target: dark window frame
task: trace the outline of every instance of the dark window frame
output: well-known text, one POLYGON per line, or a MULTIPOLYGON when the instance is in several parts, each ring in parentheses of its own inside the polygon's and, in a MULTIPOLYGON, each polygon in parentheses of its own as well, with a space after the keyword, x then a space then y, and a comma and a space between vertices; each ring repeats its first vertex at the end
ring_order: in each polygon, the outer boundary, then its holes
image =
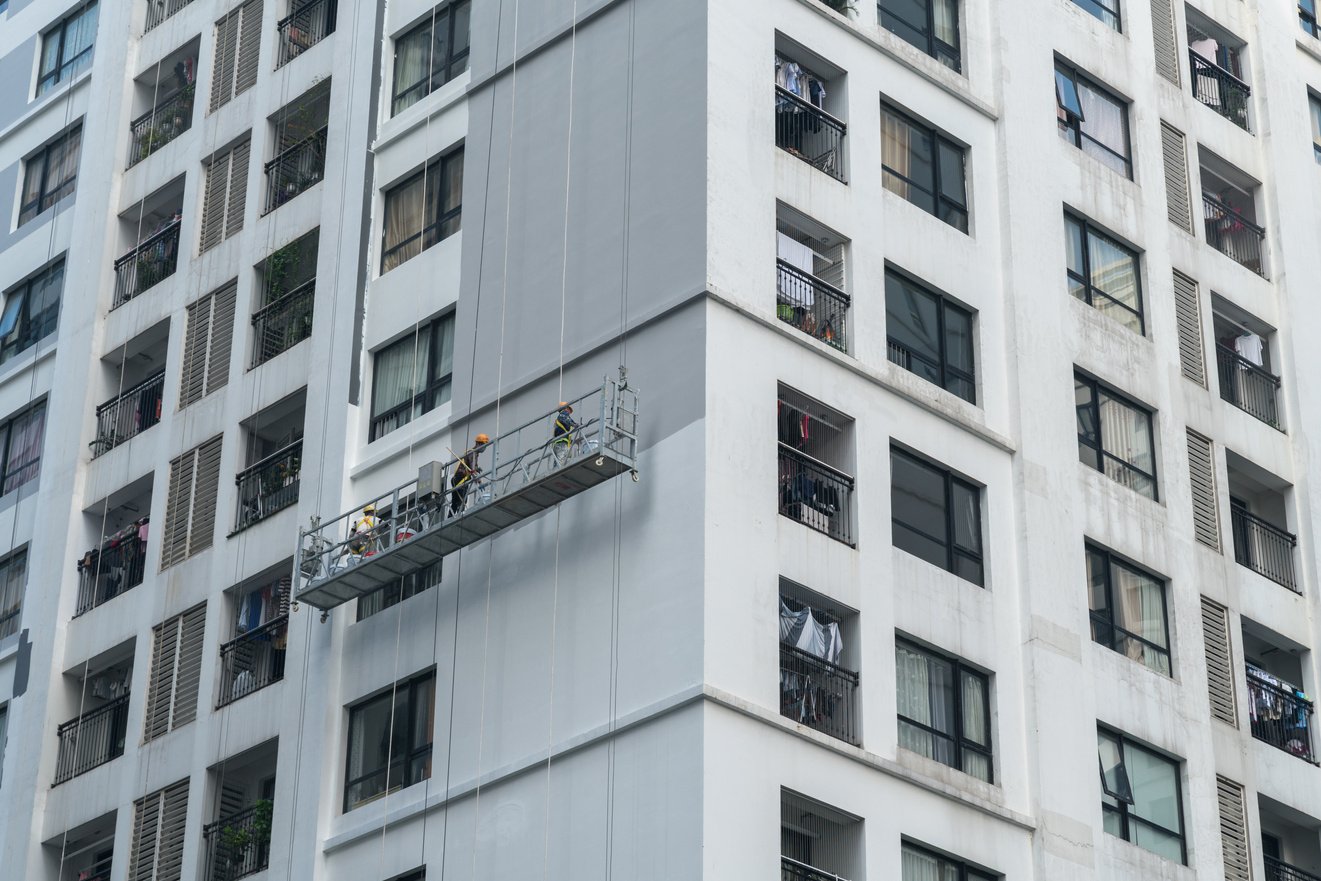
MULTIPOLYGON (((1098 725, 1098 736, 1108 738, 1116 744, 1120 760, 1119 769, 1123 774, 1128 792, 1113 792, 1109 790, 1098 751, 1098 763, 1102 793, 1102 812, 1119 815, 1122 834, 1117 837, 1141 847, 1133 838, 1133 823, 1143 825, 1177 839, 1180 844, 1181 864, 1187 865, 1187 838, 1183 791, 1182 768, 1183 762, 1140 744, 1121 732, 1103 725, 1098 725), (1181 830, 1177 832, 1133 813, 1132 780, 1127 770, 1127 753, 1128 749, 1134 749, 1156 758, 1173 766, 1179 819, 1181 830), (1107 799, 1114 800, 1114 805, 1108 804, 1107 799)), ((1143 849, 1159 857, 1163 855, 1144 847, 1143 849)))
MULTIPOLYGON (((892 543, 907 553, 912 553, 898 544, 894 539, 896 528, 903 529, 929 541, 944 547, 946 558, 944 570, 980 587, 985 587, 985 549, 983 539, 983 488, 954 474, 950 469, 934 461, 891 443, 890 449, 891 461, 892 543), (920 468, 940 476, 943 483, 943 497, 945 528, 946 533, 944 537, 933 536, 901 521, 894 510, 894 472, 893 463, 896 456, 903 458, 920 468), (954 495, 955 486, 974 494, 977 500, 976 508, 978 541, 982 546, 975 550, 957 545, 955 538, 956 533, 954 495), (978 580, 968 579, 958 573, 955 564, 957 558, 962 558, 977 564, 978 580)), ((927 559, 914 554, 919 559, 927 559)))
POLYGON ((0 311, 0 328, 16 296, 22 298, 16 307, 18 311, 13 329, 8 335, 0 336, 0 365, 5 363, 57 331, 64 284, 65 259, 61 257, 5 292, 3 298, 3 307, 0 311), (58 289, 54 304, 48 305, 35 322, 32 313, 32 299, 35 286, 47 284, 58 273, 58 289))
POLYGON ((471 0, 452 0, 434 8, 426 19, 394 39, 395 54, 391 82, 391 116, 397 115, 420 101, 468 69, 471 35, 460 52, 454 52, 456 25, 459 12, 466 6, 471 21, 471 0), (438 60, 431 52, 429 69, 420 80, 400 88, 399 80, 400 47, 412 39, 424 38, 430 47, 435 47, 434 28, 442 22, 447 31, 445 47, 447 57, 438 60))
POLYGON ((1303 30, 1314 38, 1321 37, 1321 28, 1318 28, 1318 23, 1315 5, 1315 0, 1298 0, 1298 12, 1301 26, 1303 30))
POLYGON ((1321 96, 1314 92, 1308 91, 1309 107, 1309 121, 1312 126, 1314 158, 1318 164, 1321 164, 1321 96))
POLYGON ((1066 250, 1067 254, 1068 223, 1078 224, 1081 236, 1081 258, 1083 262, 1083 275, 1066 266, 1066 278, 1081 286, 1084 294, 1083 302, 1096 309, 1095 297, 1099 295, 1107 304, 1116 306, 1134 315, 1138 322, 1138 333, 1145 336, 1145 306, 1142 282, 1140 253, 1097 227, 1085 218, 1070 211, 1065 211, 1066 250), (1089 240, 1092 236, 1102 239, 1130 255, 1133 263, 1138 305, 1136 309, 1117 299, 1091 282, 1092 273, 1089 240))
POLYGON ((26 407, 0 422, 0 431, 3 435, 3 440, 0 444, 0 497, 7 495, 38 479, 40 474, 40 467, 44 454, 44 436, 46 412, 46 401, 42 400, 26 407), (14 424, 29 417, 39 412, 42 423, 42 441, 35 458, 21 463, 14 470, 8 467, 14 424), (32 467, 33 475, 11 486, 11 479, 32 467))
POLYGON ((464 160, 464 144, 460 145, 428 161, 423 168, 385 189, 383 193, 383 214, 385 218, 383 225, 381 267, 379 272, 383 275, 415 256, 405 256, 397 262, 391 262, 394 256, 420 240, 419 254, 460 231, 463 204, 462 181, 462 164, 464 160), (423 186, 421 228, 391 245, 389 241, 389 202, 407 188, 419 183, 423 186), (452 165, 456 161, 460 164, 459 194, 458 205, 445 211, 443 185, 452 165), (427 182, 431 177, 438 180, 435 204, 436 218, 427 218, 427 182), (441 235, 446 225, 456 221, 460 224, 450 232, 441 235))
POLYGON ((930 139, 932 145, 931 178, 929 185, 917 181, 895 170, 885 163, 884 148, 885 137, 882 137, 882 156, 883 186, 888 175, 932 197, 933 211, 899 194, 896 195, 963 233, 969 235, 970 213, 968 194, 967 148, 947 137, 938 130, 918 121, 898 107, 883 100, 881 104, 882 127, 886 113, 892 115, 908 126, 910 130, 930 139), (961 204, 945 194, 942 177, 940 155, 942 148, 957 152, 960 162, 961 176, 960 187, 963 193, 961 204), (952 212, 954 216, 961 219, 961 223, 954 223, 947 219, 945 212, 952 212))
MULTIPOLYGON (((908 840, 904 839, 901 843, 901 850, 910 850, 930 858, 940 861, 957 870, 957 881, 999 881, 1001 876, 978 869, 969 865, 963 861, 943 854, 908 840)), ((901 881, 909 881, 909 879, 901 879, 901 881)))
MULTIPOLYGON (((887 319, 887 344, 900 346, 910 358, 914 358, 935 369, 939 376, 937 385, 969 403, 976 404, 976 347, 974 341, 977 313, 933 289, 909 274, 891 266, 885 268, 887 319), (936 305, 938 326, 937 335, 939 354, 939 363, 934 363, 925 355, 915 352, 888 333, 890 320, 890 282, 892 278, 903 285, 934 300, 936 305), (970 331, 969 344, 969 360, 974 366, 970 373, 950 363, 947 335, 948 311, 959 313, 966 317, 970 331), (954 379, 968 384, 971 392, 968 397, 951 388, 954 379)), ((921 375, 909 368, 904 368, 916 375, 921 375)))
POLYGON ((411 598, 438 586, 443 576, 442 559, 404 575, 380 588, 358 598, 356 621, 363 621, 411 598), (379 607, 370 609, 370 604, 374 604, 379 595, 379 607))
MULTIPOLYGON (((1078 438, 1081 453, 1083 447, 1095 452, 1096 471, 1106 475, 1105 463, 1110 461, 1125 469, 1149 480, 1152 488, 1150 498, 1154 501, 1160 501, 1159 485, 1156 470, 1157 458, 1153 420, 1154 412, 1097 379, 1075 370, 1075 395, 1078 384, 1089 388, 1091 400, 1087 407, 1096 437, 1091 439, 1079 427, 1078 438), (1112 452, 1105 449, 1102 437, 1104 430, 1102 423, 1100 398, 1102 394, 1129 408, 1145 415, 1148 441, 1151 449, 1153 470, 1149 473, 1112 452)), ((1082 406, 1075 402, 1078 423, 1082 421, 1082 406)), ((1135 489, 1141 495, 1147 496, 1135 489)))
POLYGON ((987 763, 988 777, 983 781, 992 785, 995 781, 990 676, 964 662, 959 658, 928 648, 901 636, 896 636, 896 652, 901 647, 910 652, 949 664, 952 669, 954 717, 951 721, 952 733, 946 732, 896 713, 898 721, 952 744, 954 755, 954 763, 948 766, 981 780, 965 769, 964 752, 968 750, 984 757, 987 763), (985 746, 967 739, 964 734, 964 716, 963 683, 965 675, 981 681, 984 703, 984 730, 985 746))
MULTIPOLYGON (((25 545, 0 558, 0 639, 4 639, 17 633, 18 627, 26 597, 26 588, 28 580, 28 546, 25 545), (22 567, 13 607, 7 607, 4 602, 9 587, 13 580, 11 573, 15 567, 22 567)), ((0 747, 0 759, 2 759, 2 747, 0 747)))
POLYGON ((1081 139, 1113 156, 1123 164, 1125 177, 1131 180, 1133 176, 1131 128, 1129 122, 1129 103, 1072 65, 1057 59, 1055 65, 1056 88, 1058 113, 1057 118, 1058 129, 1062 134, 1068 133, 1066 140, 1085 153, 1081 139), (1081 105, 1082 86, 1089 89, 1118 106, 1122 111, 1125 154, 1121 154, 1083 130, 1085 118, 1081 105), (1074 97, 1077 101, 1076 111, 1061 93, 1061 76, 1072 85, 1074 97))
POLYGON ((389 434, 450 400, 452 396, 453 368, 446 374, 437 378, 417 376, 416 351, 414 355, 413 372, 415 379, 424 379, 423 387, 412 394, 409 398, 383 413, 377 413, 377 379, 376 362, 380 356, 398 347, 415 347, 417 338, 425 329, 428 333, 428 365, 439 364, 441 337, 446 325, 450 325, 452 341, 457 312, 449 311, 415 327, 413 332, 372 353, 373 369, 369 431, 369 444, 389 434), (447 390, 450 395, 441 400, 441 392, 447 390), (386 423, 394 426, 388 430, 381 430, 386 423), (406 416, 401 422, 393 424, 395 420, 406 416), (420 412, 412 412, 420 403, 420 412))
POLYGON ((1118 0, 1114 1, 1113 6, 1102 0, 1073 0, 1074 4, 1081 8, 1117 33, 1123 33, 1121 12, 1118 0), (1114 17, 1113 24, 1091 7, 1095 7, 1114 17))
POLYGON ((26 194, 30 188, 27 184, 35 170, 40 174, 40 183, 35 201, 24 203, 20 201, 18 226, 22 226, 54 207, 63 199, 73 195, 76 189, 81 158, 81 146, 82 124, 81 120, 65 132, 30 155, 24 162, 24 173, 21 193, 26 194), (78 141, 78 156, 74 163, 72 176, 52 188, 50 179, 53 153, 58 150, 66 148, 75 137, 78 141), (40 163, 39 170, 34 168, 34 163, 40 163))
POLYGON ((925 21, 919 25, 886 8, 890 0, 877 0, 878 18, 882 27, 958 73, 962 73, 961 42, 962 33, 961 24, 961 0, 955 0, 954 30, 956 43, 952 46, 936 36, 935 9, 935 0, 920 0, 925 6, 925 21), (925 36, 926 40, 925 46, 906 37, 887 23, 887 18, 896 20, 911 31, 925 36))
POLYGON ((98 5, 98 0, 87 0, 55 25, 43 34, 39 49, 37 82, 35 94, 39 97, 66 79, 65 71, 76 66, 95 50, 95 34, 90 45, 71 58, 64 57, 69 26, 98 5), (58 38, 58 45, 52 69, 44 72, 41 67, 45 60, 47 40, 58 38))
POLYGON ((1097 556, 1104 566, 1105 582, 1105 609, 1099 610, 1090 608, 1090 578, 1088 583, 1089 595, 1089 615, 1091 623, 1093 641, 1121 655, 1125 654, 1121 649, 1123 640, 1131 639, 1163 655, 1168 669, 1162 671, 1134 658, 1137 663, 1165 676, 1172 676, 1172 658, 1170 644, 1168 581, 1118 556, 1096 544, 1087 541, 1084 554, 1097 556), (1113 567, 1125 569, 1140 576, 1152 579, 1161 585, 1162 613, 1162 623, 1166 646, 1162 646, 1116 624, 1114 618, 1114 610, 1118 606, 1113 567), (1110 641, 1104 641, 1098 636, 1098 626, 1110 632, 1110 641))
MULTIPOLYGON (((421 745, 410 744, 404 755, 389 755, 386 765, 355 777, 350 777, 351 769, 353 727, 355 715, 380 702, 392 704, 400 690, 407 690, 407 718, 401 722, 396 718, 392 723, 392 731, 402 729, 408 738, 416 729, 418 702, 414 697, 422 688, 432 688, 431 700, 432 714, 435 708, 436 670, 430 670, 393 684, 378 694, 359 701, 347 708, 348 718, 346 741, 343 812, 347 813, 356 808, 396 791, 430 778, 430 772, 416 780, 404 780, 407 771, 417 759, 431 759, 433 747, 432 739, 421 745), (385 775, 385 784, 379 793, 350 802, 351 788, 383 774, 385 775), (391 778, 398 765, 401 781, 395 786, 391 787, 391 778)), ((432 738, 434 733, 427 731, 425 736, 432 738)))

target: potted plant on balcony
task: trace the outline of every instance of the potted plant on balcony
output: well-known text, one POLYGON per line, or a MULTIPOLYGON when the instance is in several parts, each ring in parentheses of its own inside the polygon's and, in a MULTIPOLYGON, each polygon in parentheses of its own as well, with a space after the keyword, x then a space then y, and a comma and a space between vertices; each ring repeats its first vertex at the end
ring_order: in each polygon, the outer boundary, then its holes
POLYGON ((216 845, 217 877, 227 879, 238 878, 249 858, 249 853, 255 848, 259 864, 264 848, 269 846, 273 808, 273 802, 269 799, 261 799, 254 803, 250 820, 223 825, 219 831, 216 845))

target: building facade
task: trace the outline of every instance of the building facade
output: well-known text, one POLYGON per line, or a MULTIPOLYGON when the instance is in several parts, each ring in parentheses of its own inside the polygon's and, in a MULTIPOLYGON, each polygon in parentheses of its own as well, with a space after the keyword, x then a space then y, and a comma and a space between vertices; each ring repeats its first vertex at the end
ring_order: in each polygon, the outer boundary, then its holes
POLYGON ((65 881, 291 879, 768 878, 796 881, 1051 879, 1321 880, 1321 777, 1314 715, 1319 571, 1310 472, 1321 400, 1311 259, 1321 235, 1321 42, 1313 3, 1218 0, 541 0, 0 0, 0 193, 13 193, 0 245, 0 845, 3 877, 65 881))

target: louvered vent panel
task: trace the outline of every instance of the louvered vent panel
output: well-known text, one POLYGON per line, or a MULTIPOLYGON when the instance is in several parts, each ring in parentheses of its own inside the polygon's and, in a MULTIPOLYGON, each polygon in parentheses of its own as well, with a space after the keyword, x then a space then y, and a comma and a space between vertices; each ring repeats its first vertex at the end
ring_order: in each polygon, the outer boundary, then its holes
POLYGON ((192 512, 188 543, 188 556, 192 555, 212 546, 214 539, 216 508, 219 481, 222 437, 218 436, 197 448, 196 479, 192 502, 192 512))
POLYGON ((1186 154, 1185 137, 1183 133, 1162 121, 1161 126, 1162 149, 1167 201, 1167 215, 1170 222, 1189 233, 1193 232, 1186 154))
POLYGON ((203 647, 205 618, 205 603, 181 615, 177 668, 171 728, 177 728, 194 720, 196 715, 203 647))
POLYGON ((210 332, 212 298, 207 297, 187 306, 187 320, 185 330, 185 343, 181 381, 180 408, 184 407, 200 399, 205 393, 206 363, 210 332))
POLYGON ((225 224, 226 198, 229 188, 230 154, 226 153, 213 158, 207 165, 199 247, 200 251, 204 252, 216 246, 223 239, 225 224))
POLYGON ((1251 881, 1245 806, 1243 786, 1218 775, 1216 779, 1223 855, 1226 881, 1251 881))
POLYGON ((213 112, 232 99, 234 92, 234 73, 237 60, 238 44, 241 10, 235 10, 216 23, 216 49, 212 73, 212 93, 209 111, 213 112))
POLYGON ((241 18, 235 74, 234 94, 236 95, 252 87, 256 82, 259 69, 259 53, 261 37, 262 7, 261 0, 250 0, 240 8, 241 18))
POLYGON ((1180 85, 1179 58, 1175 34, 1176 30, 1173 7, 1170 0, 1150 0, 1150 8, 1152 20, 1156 69, 1165 78, 1177 87, 1180 85))
POLYGON ((1210 706, 1213 717, 1237 728, 1237 715, 1234 685, 1233 666, 1229 632, 1228 609, 1203 596, 1201 601, 1210 706))
POLYGON ((209 394, 225 386, 228 380, 235 318, 237 281, 233 281, 212 295, 212 308, 209 326, 210 337, 206 359, 205 393, 209 394))
POLYGON ((1178 335, 1180 351, 1181 369, 1184 376, 1206 388, 1206 371, 1201 326, 1200 299, 1196 281, 1175 269, 1173 273, 1173 287, 1175 299, 1178 335))
POLYGON ((224 238, 229 238, 243 229, 248 183, 248 173, 251 142, 246 140, 233 148, 230 153, 229 187, 226 201, 224 238))
POLYGON ((128 874, 129 881, 154 881, 160 828, 161 804, 162 793, 158 791, 135 801, 134 827, 128 874))
POLYGON ((187 554, 187 541, 195 468, 195 451, 189 451, 171 462, 170 486, 168 492, 161 566, 162 570, 185 558, 187 554))
POLYGON ((1195 535, 1198 541, 1219 552, 1220 542, 1216 488, 1211 440, 1189 429, 1187 435, 1191 494, 1195 535))
POLYGON ((159 843, 155 881, 181 881, 183 874, 183 852, 188 801, 188 780, 183 780, 163 790, 159 843))

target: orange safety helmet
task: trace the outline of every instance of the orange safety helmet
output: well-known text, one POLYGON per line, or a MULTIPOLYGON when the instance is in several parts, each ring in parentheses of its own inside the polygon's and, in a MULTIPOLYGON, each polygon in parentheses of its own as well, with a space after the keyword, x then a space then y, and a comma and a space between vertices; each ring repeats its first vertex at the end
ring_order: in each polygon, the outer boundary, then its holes
POLYGON ((486 444, 490 442, 490 438, 487 434, 483 433, 479 433, 474 440, 478 444, 486 444))
POLYGON ((572 414, 573 410, 572 406, 568 402, 562 401, 558 404, 560 409, 567 409, 572 414))

